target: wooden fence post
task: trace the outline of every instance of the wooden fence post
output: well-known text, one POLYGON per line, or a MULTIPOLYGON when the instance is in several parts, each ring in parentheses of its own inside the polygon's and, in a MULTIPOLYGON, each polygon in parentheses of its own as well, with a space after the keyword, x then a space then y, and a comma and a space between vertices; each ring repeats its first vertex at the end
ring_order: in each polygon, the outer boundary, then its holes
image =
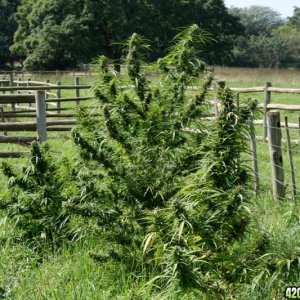
POLYGON ((290 167, 290 172, 292 183, 292 193, 293 199, 295 202, 296 194, 296 187, 295 174, 293 160, 291 146, 291 142, 288 124, 288 118, 286 115, 285 120, 285 124, 287 143, 287 148, 288 156, 290 167))
MULTIPOLYGON (((76 88, 76 98, 80 98, 80 89, 78 88, 76 88)), ((80 81, 79 77, 76 77, 75 80, 75 84, 76 86, 80 85, 80 81)), ((76 101, 76 103, 78 106, 80 102, 78 101, 76 101)))
POLYGON ((280 113, 277 111, 269 111, 267 114, 268 137, 270 160, 272 173, 272 177, 273 195, 275 199, 280 199, 284 198, 285 192, 284 177, 283 160, 282 156, 281 139, 281 134, 280 113))
MULTIPOLYGON (((28 78, 27 81, 27 86, 29 87, 30 86, 31 78, 28 78)), ((30 103, 29 102, 28 107, 31 107, 32 105, 32 103, 30 103)), ((30 91, 28 91, 28 94, 30 94, 30 91)))
POLYGON ((260 188, 259 178, 259 174, 258 165, 257 155, 256 138, 254 125, 253 120, 253 118, 250 118, 249 122, 250 128, 250 134, 251 146, 251 150, 253 157, 252 165, 254 174, 254 178, 255 180, 254 185, 255 195, 258 196, 260 188))
POLYGON ((214 107, 215 118, 216 117, 219 115, 218 103, 219 101, 218 96, 219 98, 219 91, 220 89, 224 89, 225 87, 225 81, 218 81, 216 86, 215 89, 214 107))
MULTIPOLYGON (((4 109, 3 106, 0 108, 1 112, 1 122, 5 123, 6 122, 4 113, 4 109)), ((4 130, 4 135, 7 136, 7 132, 8 131, 4 130)))
MULTIPOLYGON (((61 104, 59 100, 57 103, 57 113, 60 113, 61 111, 61 104)), ((61 91, 60 87, 58 87, 57 92, 57 98, 60 99, 61 97, 61 91)), ((60 86, 61 84, 61 82, 58 82, 57 85, 60 86)))
MULTIPOLYGON (((17 85, 19 87, 21 86, 21 82, 20 84, 21 78, 18 78, 17 85)), ((19 92, 18 90, 17 94, 21 94, 20 90, 19 92)))
MULTIPOLYGON (((44 91, 46 92, 46 96, 45 94, 46 100, 49 98, 49 90, 44 91)), ((45 83, 46 87, 49 86, 50 81, 48 78, 46 81, 46 85, 45 83)), ((49 106, 46 102, 46 110, 48 110, 49 106)))
MULTIPOLYGON (((13 72, 12 72, 8 75, 10 75, 10 81, 9 83, 12 88, 14 85, 14 79, 13 72)), ((12 111, 16 111, 16 108, 15 103, 12 103, 11 106, 12 107, 12 111)), ((14 91, 11 91, 11 94, 14 94, 14 91)))
POLYGON ((264 128, 263 139, 266 143, 267 135, 268 137, 267 120, 267 105, 270 104, 271 100, 271 92, 267 89, 273 85, 269 82, 268 81, 265 85, 264 92, 264 115, 263 120, 264 128))
POLYGON ((36 91, 35 101, 36 107, 37 130, 38 140, 41 144, 47 140, 47 134, 46 115, 46 101, 45 103, 46 98, 45 91, 36 91))

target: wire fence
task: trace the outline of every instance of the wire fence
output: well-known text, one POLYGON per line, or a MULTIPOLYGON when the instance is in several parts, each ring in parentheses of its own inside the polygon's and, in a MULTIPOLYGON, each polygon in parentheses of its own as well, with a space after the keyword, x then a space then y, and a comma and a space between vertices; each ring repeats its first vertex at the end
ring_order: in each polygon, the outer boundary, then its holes
MULTIPOLYGON (((300 181, 300 168, 298 168, 300 161, 300 151, 299 146, 292 142, 299 143, 300 135, 298 134, 294 140, 291 137, 290 131, 291 129, 288 122, 288 118, 286 115, 284 125, 283 127, 280 118, 280 113, 277 111, 273 111, 266 114, 266 128, 267 135, 265 139, 259 140, 253 134, 251 137, 251 141, 252 145, 250 153, 247 154, 247 160, 251 159, 255 184, 255 189, 257 194, 259 194, 261 190, 272 189, 274 198, 279 199, 286 197, 290 197, 295 200, 300 196, 300 190, 296 183, 300 181), (252 147, 254 143, 256 147, 252 147)), ((300 133, 300 124, 298 128, 292 128, 297 129, 300 133)))

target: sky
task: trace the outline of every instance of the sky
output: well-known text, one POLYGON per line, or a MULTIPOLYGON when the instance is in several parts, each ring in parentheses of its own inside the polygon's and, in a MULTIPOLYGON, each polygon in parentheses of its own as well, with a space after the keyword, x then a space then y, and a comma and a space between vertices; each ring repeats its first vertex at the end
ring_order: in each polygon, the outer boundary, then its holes
POLYGON ((293 15, 294 6, 296 6, 300 7, 300 0, 224 0, 226 6, 229 7, 233 5, 234 6, 241 7, 245 7, 253 5, 267 6, 270 7, 281 14, 283 18, 284 17, 291 16, 293 15))

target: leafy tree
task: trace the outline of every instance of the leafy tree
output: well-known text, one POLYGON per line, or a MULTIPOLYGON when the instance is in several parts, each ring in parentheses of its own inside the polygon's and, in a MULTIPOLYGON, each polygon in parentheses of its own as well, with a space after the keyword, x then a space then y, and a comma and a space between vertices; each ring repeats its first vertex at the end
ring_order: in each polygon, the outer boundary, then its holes
POLYGON ((36 69, 44 68, 49 69, 54 69, 67 68, 76 65, 78 60, 84 61, 85 56, 89 56, 90 51, 88 42, 89 34, 89 28, 85 23, 82 14, 84 7, 80 5, 81 1, 64 1, 60 0, 32 1, 28 0, 23 2, 19 7, 16 16, 18 24, 18 28, 15 34, 14 43, 11 49, 15 53, 26 58, 25 63, 25 68, 36 69))
POLYGON ((281 19, 280 14, 268 7, 260 6, 251 6, 247 8, 241 8, 233 7, 230 9, 230 13, 237 17, 239 17, 241 22, 245 28, 245 35, 237 38, 235 42, 235 46, 232 53, 231 63, 234 65, 256 67, 278 67, 285 60, 288 55, 288 46, 285 38, 282 36, 276 33, 276 31, 283 23, 283 19, 281 19))
POLYGON ((294 7, 294 9, 293 16, 288 18, 288 25, 289 25, 299 30, 300 30, 300 7, 294 7))
POLYGON ((295 7, 293 16, 289 18, 287 22, 281 26, 277 28, 274 32, 274 35, 276 35, 286 42, 287 46, 287 50, 285 51, 284 64, 285 66, 294 67, 299 67, 299 63, 300 53, 299 49, 300 25, 300 9, 297 7, 295 7))
POLYGON ((113 1, 97 0, 72 1, 54 0, 24 0, 19 7, 16 15, 18 28, 15 34, 14 43, 11 49, 15 53, 26 58, 25 63, 25 68, 36 69, 42 68, 51 69, 71 68, 80 62, 88 62, 101 53, 109 56, 115 60, 119 60, 122 54, 122 49, 114 42, 124 40, 135 31, 152 41, 151 47, 153 50, 149 59, 153 60, 165 54, 167 49, 170 45, 170 41, 179 28, 195 23, 212 33, 217 43, 212 43, 207 46, 202 56, 212 63, 223 63, 228 56, 233 46, 232 38, 240 32, 240 26, 236 17, 229 15, 222 0, 188 1, 177 0, 171 1, 145 0, 117 0, 113 1))
POLYGON ((279 13, 275 11, 269 7, 262 6, 258 6, 253 6, 243 8, 233 7, 229 8, 229 13, 239 18, 241 22, 245 28, 246 35, 256 35, 254 36, 265 34, 270 34, 273 29, 283 24, 284 22, 279 13))
POLYGON ((13 42, 13 36, 16 29, 17 25, 14 18, 14 14, 21 0, 10 0, 12 1, 5 0, 1 0, 0 3, 0 67, 3 68, 6 63, 10 63, 13 67, 14 61, 14 57, 10 54, 9 48, 13 42))
POLYGON ((247 39, 243 37, 238 38, 236 41, 236 46, 233 51, 233 64, 240 66, 247 67, 263 67, 268 68, 277 67, 284 63, 288 56, 289 49, 287 39, 277 34, 271 36, 261 35, 256 36, 252 35, 247 39))
POLYGON ((151 8, 150 12, 144 10, 143 19, 148 26, 142 27, 138 32, 155 42, 151 44, 153 51, 153 58, 161 57, 166 54, 166 50, 170 45, 170 41, 177 32, 178 28, 184 27, 191 24, 196 24, 211 33, 212 37, 214 38, 214 42, 206 44, 205 49, 203 49, 201 55, 208 64, 224 64, 229 56, 233 46, 233 41, 235 37, 242 33, 242 27, 237 18, 229 13, 222 0, 210 0, 199 1, 195 0, 183 1, 184 0, 170 1, 148 0, 144 2, 151 8))

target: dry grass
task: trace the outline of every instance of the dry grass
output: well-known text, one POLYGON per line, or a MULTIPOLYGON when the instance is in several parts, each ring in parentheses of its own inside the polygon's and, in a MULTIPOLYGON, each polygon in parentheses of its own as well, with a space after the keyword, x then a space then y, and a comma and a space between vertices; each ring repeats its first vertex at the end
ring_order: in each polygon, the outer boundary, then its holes
POLYGON ((221 80, 225 80, 229 86, 236 87, 246 87, 263 86, 267 82, 271 82, 273 86, 279 87, 294 88, 300 88, 300 70, 296 69, 274 69, 252 68, 238 68, 220 67, 216 67, 215 70, 216 77, 221 80))

